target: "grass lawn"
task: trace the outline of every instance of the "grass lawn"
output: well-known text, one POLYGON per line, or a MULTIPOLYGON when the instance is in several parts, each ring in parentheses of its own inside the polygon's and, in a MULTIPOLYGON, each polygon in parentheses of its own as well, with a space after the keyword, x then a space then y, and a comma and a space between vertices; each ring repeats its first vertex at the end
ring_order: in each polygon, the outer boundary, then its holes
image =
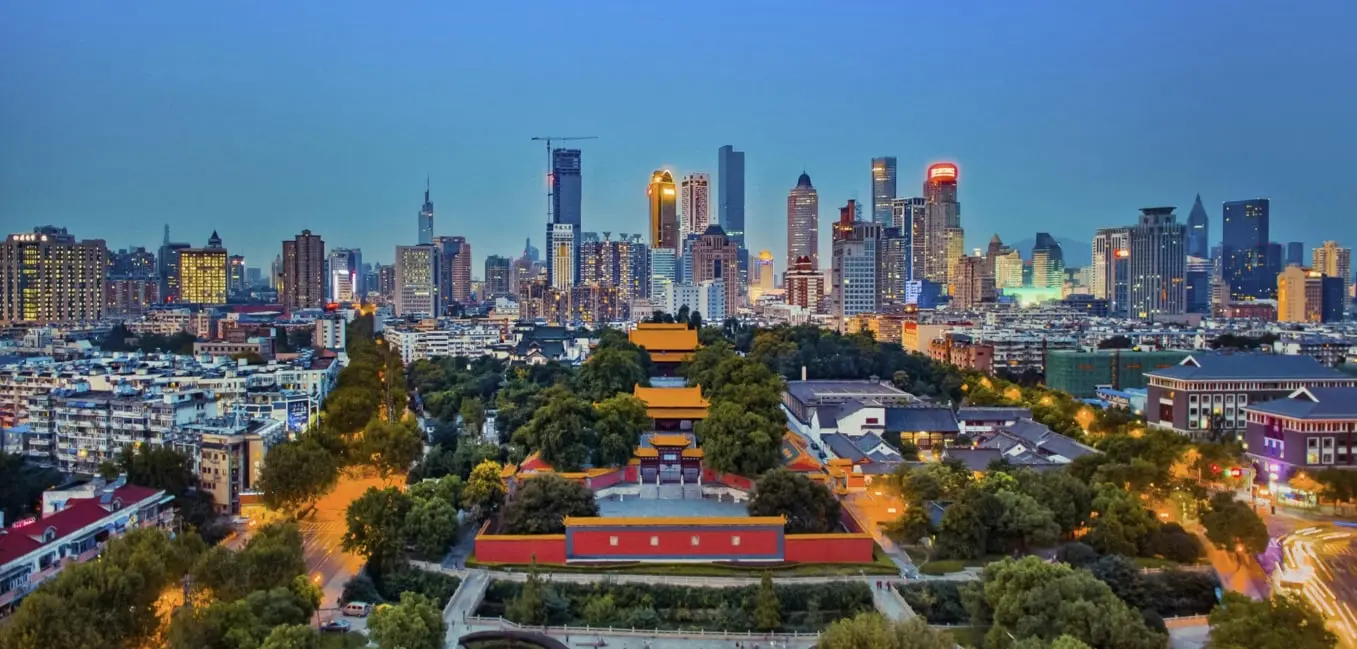
MULTIPOLYGON (((873 563, 861 564, 835 564, 787 563, 768 565, 742 565, 730 564, 642 563, 539 566, 540 570, 548 572, 563 572, 681 576, 730 577, 758 577, 766 572, 775 577, 851 576, 858 575, 899 575, 899 569, 878 546, 874 551, 873 563)), ((526 571, 528 566, 478 562, 473 556, 467 560, 467 567, 478 567, 496 570, 526 571)))
POLYGON ((959 572, 966 567, 966 563, 962 560, 934 560, 923 564, 918 567, 919 572, 924 575, 937 576, 959 572))

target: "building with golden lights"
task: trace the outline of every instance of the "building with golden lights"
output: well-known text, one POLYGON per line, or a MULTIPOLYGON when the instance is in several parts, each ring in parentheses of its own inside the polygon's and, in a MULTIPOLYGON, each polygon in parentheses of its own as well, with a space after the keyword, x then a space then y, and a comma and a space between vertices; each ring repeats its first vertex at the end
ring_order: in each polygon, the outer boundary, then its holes
POLYGON ((55 323, 75 323, 96 320, 101 317, 106 297, 106 270, 108 266, 108 249, 103 239, 78 241, 63 228, 45 226, 36 228, 30 233, 11 234, 0 246, 0 322, 55 323))
POLYGON ((672 173, 667 170, 657 170, 652 175, 647 191, 649 203, 649 217, 651 241, 651 248, 679 249, 679 225, 677 211, 677 193, 672 173))
POLYGON ((179 302, 189 304, 224 304, 227 300, 229 281, 229 256, 226 249, 222 247, 220 238, 214 230, 206 248, 187 248, 178 250, 179 290, 179 302))

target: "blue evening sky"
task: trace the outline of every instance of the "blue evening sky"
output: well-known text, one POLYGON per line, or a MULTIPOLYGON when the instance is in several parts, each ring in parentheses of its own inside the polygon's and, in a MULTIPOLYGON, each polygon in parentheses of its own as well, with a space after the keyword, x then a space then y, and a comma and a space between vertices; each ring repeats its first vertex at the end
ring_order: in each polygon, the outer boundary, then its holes
POLYGON ((1184 220, 1195 193, 1202 193, 1218 240, 1221 200, 1271 197, 1274 240, 1357 244, 1357 88, 1352 82, 1357 69, 1357 2, 1249 0, 1020 1, 802 0, 496 2, 220 1, 177 0, 122 2, 63 0, 0 4, 0 224, 7 233, 50 222, 118 247, 159 244, 165 222, 176 239, 202 246, 213 229, 251 264, 267 268, 285 238, 309 227, 333 246, 362 247, 365 259, 390 262, 396 244, 413 243, 426 172, 432 176, 437 234, 464 234, 472 243, 477 277, 485 254, 518 254, 527 235, 542 246, 545 153, 533 135, 599 135, 583 145, 585 230, 645 232, 645 181, 655 167, 715 173, 717 147, 727 143, 747 152, 748 245, 773 250, 780 272, 785 248, 785 195, 805 168, 820 193, 823 255, 827 258, 829 223, 847 199, 869 200, 869 157, 898 156, 901 195, 914 195, 928 163, 948 159, 960 164, 962 213, 970 247, 983 245, 994 232, 1013 242, 1040 230, 1087 242, 1097 226, 1128 224, 1143 205, 1177 205, 1184 220))

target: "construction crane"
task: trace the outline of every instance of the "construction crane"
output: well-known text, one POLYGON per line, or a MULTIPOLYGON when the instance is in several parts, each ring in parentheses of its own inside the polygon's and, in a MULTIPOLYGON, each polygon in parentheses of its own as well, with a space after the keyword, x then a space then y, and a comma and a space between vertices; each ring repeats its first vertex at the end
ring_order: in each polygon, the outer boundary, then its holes
POLYGON ((533 141, 541 141, 545 142, 546 148, 546 158, 548 179, 547 198, 547 222, 550 223, 552 216, 552 198, 553 194, 551 181, 552 171, 552 141, 560 142, 598 139, 598 136, 539 136, 530 138, 533 141))

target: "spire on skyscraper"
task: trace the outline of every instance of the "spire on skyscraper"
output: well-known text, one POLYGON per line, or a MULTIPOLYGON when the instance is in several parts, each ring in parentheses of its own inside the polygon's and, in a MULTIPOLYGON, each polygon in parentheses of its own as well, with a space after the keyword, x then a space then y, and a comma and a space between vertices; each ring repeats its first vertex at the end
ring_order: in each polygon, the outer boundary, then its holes
POLYGON ((170 227, 168 224, 164 224, 164 234, 163 245, 169 246, 170 241, 170 227))
POLYGON ((222 243, 221 239, 216 231, 214 230, 209 238, 208 243, 208 248, 218 248, 222 247, 222 243))
POLYGON ((1192 257, 1209 258, 1209 219, 1198 192, 1187 219, 1187 254, 1192 257))

